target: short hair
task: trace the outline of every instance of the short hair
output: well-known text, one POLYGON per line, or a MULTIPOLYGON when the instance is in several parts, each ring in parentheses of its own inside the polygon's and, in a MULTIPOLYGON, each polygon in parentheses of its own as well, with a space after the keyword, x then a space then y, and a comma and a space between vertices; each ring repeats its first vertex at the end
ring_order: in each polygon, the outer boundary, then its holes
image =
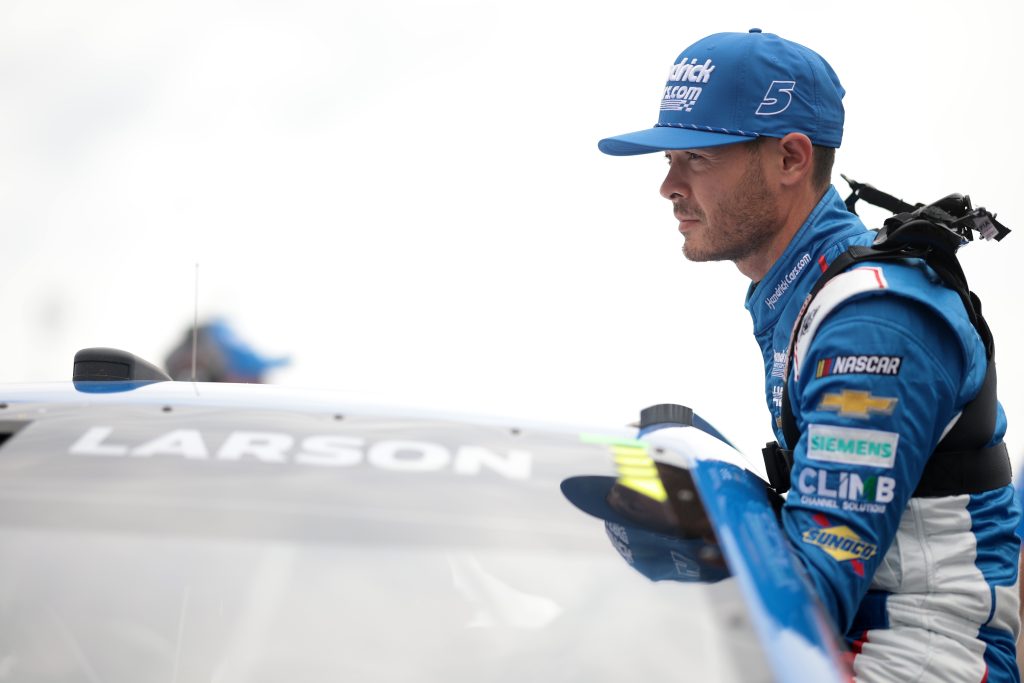
POLYGON ((811 178, 813 186, 817 189, 825 190, 831 183, 831 179, 835 156, 835 148, 814 145, 812 155, 812 174, 811 178))

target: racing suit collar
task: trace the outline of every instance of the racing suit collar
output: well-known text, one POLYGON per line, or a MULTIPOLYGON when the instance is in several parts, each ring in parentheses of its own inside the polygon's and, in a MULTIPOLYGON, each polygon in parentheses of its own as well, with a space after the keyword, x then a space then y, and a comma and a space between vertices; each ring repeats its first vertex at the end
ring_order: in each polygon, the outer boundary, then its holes
POLYGON ((813 271, 820 274, 827 265, 824 260, 825 251, 843 235, 836 233, 836 226, 849 221, 850 214, 835 187, 831 185, 822 198, 810 213, 780 257, 760 282, 752 282, 747 291, 745 306, 753 318, 755 334, 775 325, 784 307, 798 294, 794 291, 807 289, 796 286, 806 278, 806 272, 813 271))

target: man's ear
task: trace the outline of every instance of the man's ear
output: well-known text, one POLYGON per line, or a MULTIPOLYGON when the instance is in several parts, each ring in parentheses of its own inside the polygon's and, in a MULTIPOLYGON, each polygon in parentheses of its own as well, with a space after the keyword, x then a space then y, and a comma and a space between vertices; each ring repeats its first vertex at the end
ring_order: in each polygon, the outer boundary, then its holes
POLYGON ((794 186, 813 176, 813 144, 807 136, 801 133, 789 133, 778 141, 777 148, 777 169, 779 173, 779 180, 783 185, 794 186))

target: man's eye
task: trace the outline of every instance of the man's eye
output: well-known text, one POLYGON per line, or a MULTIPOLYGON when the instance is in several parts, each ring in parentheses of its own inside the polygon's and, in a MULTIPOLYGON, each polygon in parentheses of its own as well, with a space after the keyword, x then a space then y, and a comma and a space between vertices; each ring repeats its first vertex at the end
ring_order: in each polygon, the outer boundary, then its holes
MULTIPOLYGON (((684 152, 686 161, 701 161, 705 159, 705 157, 699 153, 689 152, 684 152)), ((664 156, 667 164, 671 165, 672 161, 671 155, 666 152, 664 156)))

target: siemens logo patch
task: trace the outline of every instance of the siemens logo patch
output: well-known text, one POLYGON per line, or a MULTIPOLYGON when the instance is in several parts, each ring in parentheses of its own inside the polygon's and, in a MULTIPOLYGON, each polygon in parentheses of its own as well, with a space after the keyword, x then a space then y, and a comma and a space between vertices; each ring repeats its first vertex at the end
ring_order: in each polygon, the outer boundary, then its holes
POLYGON ((810 424, 808 428, 807 455, 808 459, 864 466, 892 468, 896 458, 899 433, 828 425, 810 424))
POLYGON ((832 375, 863 374, 894 376, 899 374, 902 361, 902 357, 898 356, 876 355, 849 355, 822 359, 817 363, 815 377, 820 378, 832 375))

